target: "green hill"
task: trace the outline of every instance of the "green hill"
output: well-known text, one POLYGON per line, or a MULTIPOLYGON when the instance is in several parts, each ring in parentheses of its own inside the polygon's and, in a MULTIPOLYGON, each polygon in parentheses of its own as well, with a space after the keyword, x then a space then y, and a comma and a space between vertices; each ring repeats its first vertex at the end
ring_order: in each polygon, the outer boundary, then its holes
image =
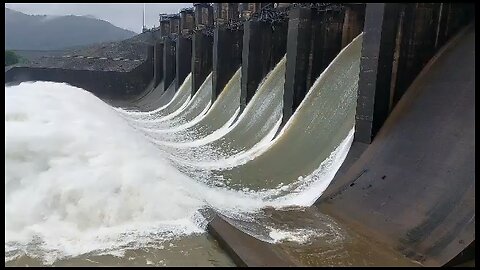
POLYGON ((132 31, 126 30, 115 26, 108 22, 87 16, 73 16, 75 15, 61 16, 29 15, 6 8, 5 9, 5 50, 55 50, 88 45, 103 42, 123 40, 130 38, 137 34, 132 31))

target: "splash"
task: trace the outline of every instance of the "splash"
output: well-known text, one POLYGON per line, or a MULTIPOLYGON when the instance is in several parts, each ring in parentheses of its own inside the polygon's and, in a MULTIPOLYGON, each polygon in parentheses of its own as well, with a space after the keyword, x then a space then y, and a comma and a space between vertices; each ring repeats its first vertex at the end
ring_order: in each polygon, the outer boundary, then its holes
POLYGON ((45 82, 34 82, 5 88, 6 107, 5 112, 5 242, 6 262, 22 254, 42 258, 47 265, 60 258, 94 252, 99 253, 142 246, 205 231, 205 220, 199 217, 198 210, 209 207, 228 212, 254 212, 269 204, 266 194, 238 191, 209 186, 194 180, 177 170, 157 148, 131 127, 105 103, 86 91, 64 84, 45 82))

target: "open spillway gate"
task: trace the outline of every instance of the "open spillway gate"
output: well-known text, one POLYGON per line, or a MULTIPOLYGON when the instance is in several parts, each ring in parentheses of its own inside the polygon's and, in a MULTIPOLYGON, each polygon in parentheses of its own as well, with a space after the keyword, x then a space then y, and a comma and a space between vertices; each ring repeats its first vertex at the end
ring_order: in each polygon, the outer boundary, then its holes
MULTIPOLYGON (((244 111, 264 78, 285 55, 285 77, 281 128, 286 123, 299 106, 316 79, 345 46, 363 31, 357 98, 354 140, 347 157, 327 189, 310 209, 327 214, 354 231, 383 243, 407 258, 426 266, 456 265, 473 259, 475 239, 474 98, 474 64, 475 28, 470 23, 475 20, 474 5, 457 3, 406 3, 402 4, 282 3, 195 3, 194 8, 161 17, 159 27, 149 32, 155 42, 149 46, 146 60, 130 73, 18 67, 7 70, 5 82, 40 80, 64 82, 81 87, 114 104, 119 103, 145 111, 156 109, 167 104, 188 77, 191 81, 190 95, 196 94, 211 72, 212 89, 211 102, 215 101, 237 70, 241 67, 240 98, 240 111, 244 111)), ((294 265, 298 263, 270 245, 243 233, 218 215, 212 214, 209 229, 239 265, 294 265)))

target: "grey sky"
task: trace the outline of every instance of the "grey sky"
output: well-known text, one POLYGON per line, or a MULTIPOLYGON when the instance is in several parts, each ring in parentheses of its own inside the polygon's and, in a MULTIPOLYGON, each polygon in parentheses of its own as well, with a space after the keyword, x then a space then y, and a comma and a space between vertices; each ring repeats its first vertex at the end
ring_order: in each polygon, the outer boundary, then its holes
MULTIPOLYGON (((6 3, 4 6, 26 14, 35 15, 92 15, 95 17, 109 22, 116 26, 130 30, 137 33, 141 32, 142 23, 143 3, 134 3, 100 3, 80 3, 76 4, 70 3, 65 4, 61 3, 42 4, 32 3, 31 4, 25 3, 13 4, 15 3, 6 3)), ((147 27, 158 26, 159 24, 158 20, 159 18, 158 14, 163 13, 178 13, 180 9, 187 7, 192 7, 194 3, 145 3, 146 23, 147 27)))

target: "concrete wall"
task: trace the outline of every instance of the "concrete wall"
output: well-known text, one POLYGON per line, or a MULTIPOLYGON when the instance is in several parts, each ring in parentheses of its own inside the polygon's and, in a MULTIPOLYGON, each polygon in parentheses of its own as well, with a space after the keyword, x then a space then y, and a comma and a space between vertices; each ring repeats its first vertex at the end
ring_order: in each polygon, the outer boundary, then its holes
POLYGON ((212 81, 213 87, 212 98, 212 102, 214 102, 225 86, 232 77, 236 71, 241 65, 242 56, 243 34, 243 30, 231 30, 224 28, 216 28, 214 34, 213 57, 213 62, 212 81))
POLYGON ((153 56, 153 45, 148 52, 147 59, 141 64, 130 72, 104 71, 78 70, 54 68, 14 67, 5 72, 5 83, 17 83, 29 81, 41 81, 64 82, 74 86, 82 88, 92 93, 100 98, 110 100, 122 100, 131 98, 141 93, 147 86, 154 77, 153 56))
POLYGON ((191 65, 192 57, 192 39, 184 37, 181 35, 179 35, 176 42, 176 90, 181 86, 185 79, 191 71, 192 63, 191 65))
MULTIPOLYGON (((282 126, 285 124, 300 104, 308 91, 318 77, 330 63, 340 51, 342 47, 342 33, 345 14, 342 10, 334 10, 320 11, 307 7, 298 7, 291 10, 289 15, 287 45, 287 56, 282 126)), ((346 39, 359 34, 357 27, 353 29, 346 39)))
POLYGON ((164 37, 164 41, 163 42, 164 46, 163 63, 163 68, 164 76, 163 74, 164 86, 164 90, 165 92, 173 81, 174 81, 176 72, 176 42, 172 40, 172 39, 168 37, 164 37))
POLYGON ((287 24, 282 23, 273 26, 269 23, 257 21, 246 21, 244 27, 242 57, 241 99, 241 111, 245 108, 247 104, 253 96, 263 78, 273 69, 286 52, 286 42, 287 24))
POLYGON ((213 39, 213 36, 208 36, 201 32, 197 32, 193 34, 192 69, 192 95, 198 90, 212 70, 213 39))
POLYGON ((473 4, 469 4, 415 3, 387 4, 375 3, 366 5, 363 48, 359 80, 359 90, 357 106, 355 140, 364 143, 370 143, 383 124, 390 112, 401 98, 407 89, 425 65, 443 44, 461 27, 467 24, 475 16, 472 12, 473 4))
POLYGON ((159 42, 157 42, 154 46, 154 83, 153 87, 156 87, 163 79, 163 61, 164 47, 163 43, 159 42))

